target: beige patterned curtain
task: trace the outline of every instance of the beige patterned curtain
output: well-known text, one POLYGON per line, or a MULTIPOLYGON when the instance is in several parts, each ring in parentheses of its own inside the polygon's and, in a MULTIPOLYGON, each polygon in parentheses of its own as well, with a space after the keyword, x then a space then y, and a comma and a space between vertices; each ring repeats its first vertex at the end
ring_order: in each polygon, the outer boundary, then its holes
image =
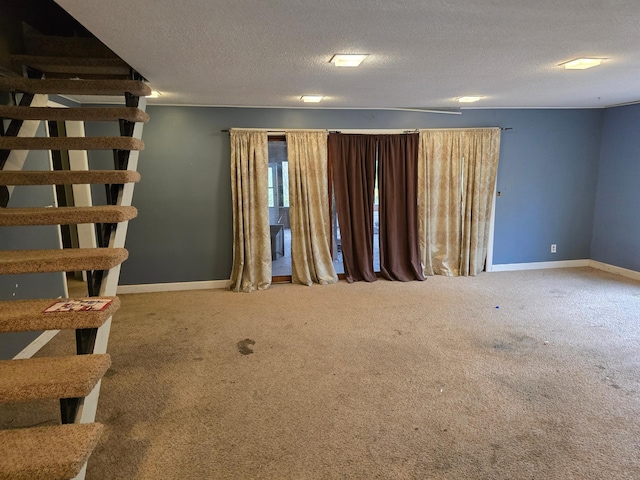
POLYGON ((500 147, 500 128, 495 128, 479 129, 420 130, 418 174, 418 214, 420 242, 420 253, 425 275, 474 276, 484 269, 486 260, 490 220, 500 147))
POLYGON ((330 250, 330 217, 328 197, 327 146, 327 131, 293 131, 286 134, 289 170, 289 194, 291 233, 292 282, 309 285, 313 283, 326 284, 337 283, 337 277, 332 261, 330 250))
POLYGON ((252 131, 231 129, 231 170, 233 213, 233 265, 231 277, 231 290, 239 292, 248 292, 266 289, 270 286, 272 266, 270 244, 270 230, 268 208, 268 140, 266 131, 252 131))

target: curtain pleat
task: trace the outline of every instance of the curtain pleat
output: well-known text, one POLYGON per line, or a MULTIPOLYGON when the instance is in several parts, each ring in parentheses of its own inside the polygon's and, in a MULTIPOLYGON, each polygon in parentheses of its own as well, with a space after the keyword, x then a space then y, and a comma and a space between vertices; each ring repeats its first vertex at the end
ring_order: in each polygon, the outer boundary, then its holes
POLYGON ((331 158, 336 208, 340 230, 341 246, 346 280, 350 283, 356 281, 377 281, 373 266, 373 214, 375 175, 376 136, 367 135, 330 133, 328 140, 328 145, 331 158))
POLYGON ((463 229, 460 267, 462 275, 476 275, 484 270, 487 254, 490 220, 498 166, 501 131, 497 129, 475 130, 468 140, 468 144, 464 146, 466 151, 464 175, 465 183, 464 208, 462 218, 463 229))
POLYGON ((418 224, 420 244, 420 256, 425 275, 476 275, 484 269, 486 259, 490 218, 498 163, 500 142, 500 130, 496 128, 484 129, 421 130, 418 157, 418 224))
POLYGON ((231 141, 231 167, 233 218, 233 263, 230 289, 239 292, 267 289, 271 283, 271 268, 270 231, 268 211, 268 141, 266 132, 231 129, 230 133, 231 141))
POLYGON ((379 222, 380 266, 381 276, 386 279, 403 281, 424 280, 420 258, 418 231, 417 196, 418 134, 408 135, 378 135, 379 222))
POLYGON ((330 284, 337 282, 337 276, 332 262, 330 244, 330 216, 328 198, 327 147, 327 133, 314 131, 286 132, 289 170, 289 188, 291 232, 292 282, 308 285, 313 283, 330 284))

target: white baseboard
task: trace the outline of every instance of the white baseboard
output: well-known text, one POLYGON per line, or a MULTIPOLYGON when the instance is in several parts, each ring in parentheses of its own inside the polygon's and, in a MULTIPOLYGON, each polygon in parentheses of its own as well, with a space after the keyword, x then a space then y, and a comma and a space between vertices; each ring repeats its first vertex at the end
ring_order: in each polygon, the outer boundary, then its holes
POLYGON ((27 359, 32 357, 36 353, 57 334, 60 330, 52 330, 50 331, 46 331, 39 336, 33 341, 23 349, 23 350, 13 357, 13 359, 27 359))
POLYGON ((569 260, 563 261, 541 262, 525 263, 509 264, 493 264, 491 267, 491 272, 513 271, 545 269, 564 268, 568 268, 585 267, 590 266, 590 260, 586 259, 582 259, 580 260, 569 260))
MULTIPOLYGON (((545 262, 540 262, 509 264, 495 264, 491 266, 491 272, 514 271, 546 269, 567 268, 590 267, 616 274, 637 280, 640 280, 640 272, 635 271, 587 259, 581 259, 577 260, 572 260, 545 262)), ((217 280, 215 281, 185 282, 131 285, 124 285, 118 286, 117 294, 145 293, 158 292, 212 289, 229 289, 231 282, 230 280, 217 280)))
POLYGON ((137 285, 120 285, 117 289, 117 294, 147 293, 156 292, 181 291, 188 290, 219 289, 229 289, 231 282, 230 280, 216 280, 214 281, 180 282, 174 283, 141 284, 137 285))
POLYGON ((589 260, 589 265, 590 267, 612 273, 629 278, 640 281, 640 272, 632 270, 627 269, 593 260, 589 260))
POLYGON ((512 271, 545 269, 562 268, 590 267, 622 276, 636 280, 640 280, 640 272, 608 264, 593 260, 585 259, 580 260, 571 260, 565 261, 543 262, 524 263, 514 264, 500 264, 491 266, 491 270, 486 270, 491 272, 512 271))

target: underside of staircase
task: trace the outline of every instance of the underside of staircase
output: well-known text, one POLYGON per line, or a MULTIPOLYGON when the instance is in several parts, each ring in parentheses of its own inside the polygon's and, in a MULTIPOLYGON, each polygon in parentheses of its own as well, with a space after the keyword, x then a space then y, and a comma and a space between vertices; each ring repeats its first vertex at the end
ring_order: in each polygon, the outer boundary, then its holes
POLYGON ((137 172, 138 154, 143 149, 142 128, 147 119, 145 96, 151 93, 143 78, 95 38, 45 36, 29 33, 24 39, 26 54, 14 55, 11 61, 22 68, 23 76, 0 77, 0 92, 10 93, 12 105, 0 105, 0 228, 52 225, 90 225, 95 231, 95 244, 78 248, 0 251, 0 275, 42 274, 48 272, 83 272, 87 280, 87 296, 72 299, 40 298, 0 302, 0 333, 76 330, 76 355, 65 357, 43 357, 0 361, 0 404, 36 400, 60 402, 60 423, 52 426, 0 430, 0 479, 84 479, 88 460, 105 426, 95 422, 101 379, 112 362, 106 351, 112 317, 121 305, 116 293, 121 265, 129 255, 124 246, 128 223, 138 215, 131 203, 134 185, 141 179, 137 172), (14 189, 28 189, 35 185, 71 186, 104 184, 106 204, 19 208, 11 208, 14 189), (113 150, 113 170, 59 169, 28 171, 23 169, 28 152, 33 150, 50 150, 52 158, 62 152, 100 150, 113 150), (48 137, 35 137, 40 122, 115 122, 119 125, 120 137, 70 137, 56 134, 52 128, 48 137), (98 95, 123 97, 125 106, 64 108, 47 106, 49 95, 98 95), (53 303, 89 302, 97 297, 109 301, 104 309, 45 312, 53 303))

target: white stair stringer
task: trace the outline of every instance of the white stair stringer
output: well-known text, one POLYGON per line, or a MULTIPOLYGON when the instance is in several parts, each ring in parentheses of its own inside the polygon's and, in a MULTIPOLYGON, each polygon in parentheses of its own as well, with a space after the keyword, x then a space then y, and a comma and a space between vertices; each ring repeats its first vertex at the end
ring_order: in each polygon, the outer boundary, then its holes
MULTIPOLYGON (((29 151, 25 150, 11 150, 2 170, 22 170, 29 151)), ((35 137, 41 122, 40 120, 24 120, 21 125, 17 135, 19 137, 35 137)), ((45 107, 48 103, 48 94, 35 94, 30 105, 32 107, 45 107)), ((9 199, 10 198, 15 187, 16 186, 8 186, 9 199)))
MULTIPOLYGON (((101 381, 99 381, 90 394, 81 401, 76 419, 76 423, 95 423, 101 381)), ((116 296, 117 289, 120 275, 121 265, 118 265, 105 273, 98 296, 116 296)), ((102 326, 98 328, 93 353, 106 353, 110 333, 112 318, 109 318, 102 326)), ((110 238, 108 248, 124 248, 129 221, 118 223, 110 238)), ((135 183, 129 183, 124 185, 116 204, 120 206, 132 206, 135 183)), ((129 156, 127 169, 137 171, 139 156, 139 151, 131 150, 129 156)), ((138 139, 142 138, 144 123, 136 121, 132 137, 138 139)), ((140 97, 138 107, 142 111, 146 111, 146 97, 140 97)), ((76 479, 84 478, 83 471, 76 479)))
MULTIPOLYGON (((95 248, 97 245, 95 229, 93 225, 87 224, 76 225, 78 236, 78 243, 80 248, 95 248)), ((92 206, 91 189, 89 185, 78 185, 72 185, 74 205, 78 207, 85 206, 89 207, 92 206)), ((68 151, 69 162, 71 170, 89 170, 87 151, 68 151)), ((66 134, 70 136, 81 137, 85 136, 84 122, 76 121, 65 121, 66 134)), ((82 274, 86 279, 86 274, 82 274)))

